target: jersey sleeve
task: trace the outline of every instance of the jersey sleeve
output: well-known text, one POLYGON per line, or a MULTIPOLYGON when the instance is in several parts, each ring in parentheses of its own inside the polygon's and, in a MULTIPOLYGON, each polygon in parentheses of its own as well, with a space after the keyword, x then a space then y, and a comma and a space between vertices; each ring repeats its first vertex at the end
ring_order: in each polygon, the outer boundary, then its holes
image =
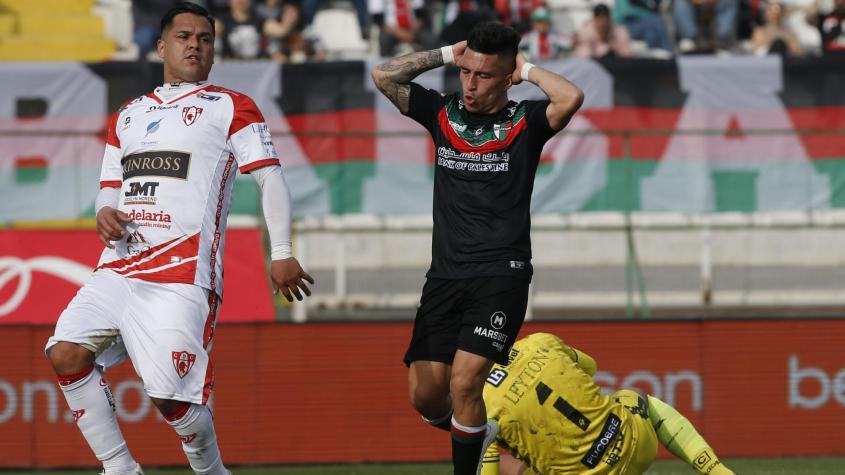
POLYGON ((444 96, 439 92, 431 89, 427 89, 413 82, 410 85, 409 107, 406 115, 422 125, 431 133, 436 129, 438 113, 443 106, 446 100, 444 96))
POLYGON ((526 110, 526 117, 528 128, 528 132, 539 142, 544 143, 552 137, 557 131, 550 126, 546 113, 547 108, 550 104, 550 100, 533 100, 524 102, 526 110))
POLYGON ((279 165, 278 155, 272 140, 269 129, 262 114, 254 102, 248 97, 244 95, 232 96, 234 106, 233 115, 229 130, 229 139, 231 150, 237 161, 240 173, 248 173, 253 170, 266 166, 279 165))
POLYGON ((100 177, 100 188, 115 187, 121 187, 122 183, 123 175, 121 163, 122 156, 120 140, 117 131, 117 122, 120 115, 120 110, 111 116, 108 122, 106 143, 103 158, 100 177))
POLYGON ((595 375, 597 369, 597 365, 594 359, 589 355, 573 347, 567 346, 566 351, 567 355, 575 362, 578 367, 591 376, 595 375))

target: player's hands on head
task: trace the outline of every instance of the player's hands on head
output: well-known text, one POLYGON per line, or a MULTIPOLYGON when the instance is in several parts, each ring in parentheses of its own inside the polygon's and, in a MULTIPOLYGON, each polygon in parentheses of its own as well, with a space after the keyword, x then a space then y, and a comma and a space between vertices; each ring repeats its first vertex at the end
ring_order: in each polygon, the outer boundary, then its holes
POLYGON ((133 221, 131 217, 124 212, 110 207, 103 207, 96 216, 96 228, 99 238, 104 245, 109 248, 114 249, 114 245, 110 242, 120 240, 125 234, 125 226, 133 221))
POLYGON ((460 60, 466 51, 467 47, 467 41, 463 39, 463 41, 456 43, 451 46, 456 65, 460 65, 460 60))
POLYGON ((515 68, 511 76, 511 83, 514 85, 520 84, 522 81, 521 73, 522 67, 527 61, 523 53, 520 52, 516 55, 515 68))
POLYGON ((274 294, 281 292, 288 301, 292 302, 295 298, 300 301, 303 300, 300 290, 307 296, 311 296, 311 291, 306 282, 313 285, 315 281, 310 275, 303 270, 299 263, 293 256, 287 259, 273 260, 271 264, 271 278, 274 288, 274 294))

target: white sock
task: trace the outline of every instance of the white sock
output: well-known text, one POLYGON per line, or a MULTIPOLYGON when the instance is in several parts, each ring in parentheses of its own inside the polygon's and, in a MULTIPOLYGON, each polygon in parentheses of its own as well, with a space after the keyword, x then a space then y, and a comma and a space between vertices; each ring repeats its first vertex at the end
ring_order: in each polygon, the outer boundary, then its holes
POLYGON ((209 475, 229 475, 228 470, 224 467, 217 443, 213 422, 213 417, 208 407, 204 405, 192 404, 184 416, 177 420, 168 422, 175 430, 182 441, 182 446, 191 467, 196 474, 209 475))
POLYGON ((114 409, 114 400, 110 389, 97 368, 92 368, 76 375, 59 376, 59 385, 82 433, 98 460, 102 462, 105 473, 129 473, 135 469, 137 464, 129 451, 117 421, 114 409))

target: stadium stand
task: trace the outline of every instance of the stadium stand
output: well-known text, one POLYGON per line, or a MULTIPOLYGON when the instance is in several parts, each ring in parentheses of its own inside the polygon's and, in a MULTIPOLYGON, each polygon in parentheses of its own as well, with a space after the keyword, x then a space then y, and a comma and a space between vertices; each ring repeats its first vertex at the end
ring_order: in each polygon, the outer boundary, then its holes
POLYGON ((312 27, 327 51, 327 60, 334 60, 362 59, 369 56, 369 44, 363 40, 361 30, 354 11, 340 8, 321 9, 315 16, 312 27))
POLYGON ((117 50, 117 44, 106 35, 106 23, 103 17, 94 13, 94 0, 1 0, 0 5, 0 60, 12 61, 19 60, 54 61, 70 60, 81 61, 101 61, 111 58, 117 50))

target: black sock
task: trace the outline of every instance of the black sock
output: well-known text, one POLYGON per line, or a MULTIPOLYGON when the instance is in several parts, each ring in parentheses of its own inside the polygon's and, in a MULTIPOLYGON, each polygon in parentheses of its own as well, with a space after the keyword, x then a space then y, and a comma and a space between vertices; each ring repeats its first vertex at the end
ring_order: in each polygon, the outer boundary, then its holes
POLYGON ((482 449, 484 438, 486 434, 486 425, 478 428, 470 427, 456 428, 453 418, 451 427, 452 445, 452 459, 454 470, 454 475, 475 475, 477 471, 482 449), (472 429, 481 429, 479 432, 472 429), (470 429, 470 431, 462 430, 464 429, 470 429))

